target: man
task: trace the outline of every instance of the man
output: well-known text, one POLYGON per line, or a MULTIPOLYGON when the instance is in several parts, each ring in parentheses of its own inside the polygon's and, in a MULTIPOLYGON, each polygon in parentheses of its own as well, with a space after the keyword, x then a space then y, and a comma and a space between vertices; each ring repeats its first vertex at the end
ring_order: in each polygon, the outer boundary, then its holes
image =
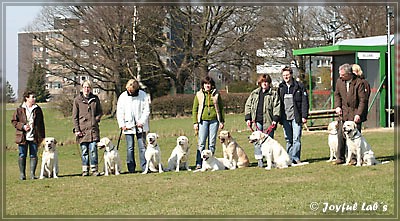
POLYGON ((338 145, 337 160, 332 163, 337 164, 343 164, 345 161, 345 139, 343 135, 343 121, 354 121, 357 125, 357 129, 361 132, 361 117, 366 104, 366 95, 364 85, 361 80, 353 73, 351 65, 346 63, 339 67, 339 78, 336 83, 336 87, 334 95, 335 105, 336 109, 335 110, 339 117, 338 141, 338 145))
POLYGON ((308 96, 307 92, 304 86, 301 82, 295 81, 293 77, 293 71, 290 67, 286 67, 282 69, 282 73, 283 81, 279 85, 279 89, 278 91, 280 99, 281 119, 281 123, 283 124, 285 140, 286 140, 286 149, 291 159, 293 164, 300 164, 301 146, 301 141, 302 125, 307 122, 308 115, 309 111, 308 96))

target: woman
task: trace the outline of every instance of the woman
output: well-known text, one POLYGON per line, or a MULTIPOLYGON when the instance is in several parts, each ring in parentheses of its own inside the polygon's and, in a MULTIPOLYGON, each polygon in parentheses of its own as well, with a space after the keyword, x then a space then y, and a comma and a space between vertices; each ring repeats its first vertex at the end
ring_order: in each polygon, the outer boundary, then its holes
POLYGON ((192 115, 194 126, 193 126, 195 131, 198 132, 198 147, 196 157, 196 169, 200 169, 202 164, 201 151, 205 149, 207 138, 208 140, 208 149, 212 151, 213 155, 215 152, 215 148, 218 128, 223 129, 224 127, 224 109, 221 97, 216 88, 215 87, 215 81, 210 77, 208 76, 201 80, 201 88, 196 94, 193 105, 192 115))
POLYGON ((125 134, 127 146, 127 167, 129 173, 135 173, 136 164, 134 154, 134 137, 136 134, 138 145, 139 151, 139 155, 140 165, 143 172, 146 164, 145 156, 146 144, 145 146, 146 133, 149 129, 149 117, 150 113, 149 96, 142 90, 140 90, 139 82, 135 79, 130 79, 126 84, 126 91, 121 94, 118 99, 117 106, 117 119, 119 127, 123 132, 125 134))
MULTIPOLYGON (((269 126, 274 125, 275 128, 280 116, 280 102, 279 98, 278 93, 271 88, 271 78, 268 74, 264 74, 259 77, 257 83, 259 87, 251 92, 246 102, 245 107, 245 120, 248 127, 252 130, 252 124, 254 123, 257 130, 264 132, 269 126)), ((261 151, 261 145, 255 143, 254 148, 255 159, 258 161, 258 167, 263 167, 263 157, 261 151)), ((269 134, 270 137, 274 138, 274 129, 269 134)))
POLYGON ((30 165, 30 179, 36 179, 35 175, 35 171, 37 166, 38 158, 37 153, 38 149, 38 145, 42 142, 45 137, 45 130, 44 119, 42 110, 36 103, 36 94, 32 91, 26 91, 23 95, 24 102, 17 108, 13 115, 11 122, 16 129, 16 138, 15 142, 18 144, 19 154, 18 163, 20 171, 20 180, 25 180, 26 178, 25 172, 26 166, 26 159, 29 147, 30 165))
POLYGON ((98 96, 94 95, 91 91, 92 86, 90 81, 87 80, 82 82, 82 92, 74 99, 73 108, 73 113, 74 131, 77 141, 80 145, 81 150, 82 166, 82 176, 89 176, 89 165, 93 176, 99 176, 98 167, 98 157, 97 142, 99 142, 100 138, 99 122, 103 114, 102 110, 98 96))
MULTIPOLYGON (((358 64, 353 64, 352 66, 352 70, 355 75, 360 78, 363 85, 364 85, 366 98, 365 105, 362 115, 360 116, 361 118, 361 122, 363 122, 367 120, 368 110, 368 106, 370 94, 371 92, 370 85, 366 79, 361 68, 358 64)), ((361 129, 361 126, 360 127, 361 129)))

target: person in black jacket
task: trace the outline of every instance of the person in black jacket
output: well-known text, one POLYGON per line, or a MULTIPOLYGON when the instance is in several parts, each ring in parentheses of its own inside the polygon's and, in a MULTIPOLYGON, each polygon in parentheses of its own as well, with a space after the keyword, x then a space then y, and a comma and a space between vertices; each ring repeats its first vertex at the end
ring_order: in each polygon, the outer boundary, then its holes
POLYGON ((301 163, 300 159, 301 149, 301 143, 302 125, 307 122, 308 115, 309 111, 308 96, 307 92, 303 84, 299 82, 294 80, 293 75, 293 71, 290 67, 286 67, 282 69, 282 73, 283 81, 279 85, 278 91, 280 99, 281 115, 280 122, 283 126, 284 130, 284 135, 286 142, 286 149, 293 163, 297 164, 301 163))

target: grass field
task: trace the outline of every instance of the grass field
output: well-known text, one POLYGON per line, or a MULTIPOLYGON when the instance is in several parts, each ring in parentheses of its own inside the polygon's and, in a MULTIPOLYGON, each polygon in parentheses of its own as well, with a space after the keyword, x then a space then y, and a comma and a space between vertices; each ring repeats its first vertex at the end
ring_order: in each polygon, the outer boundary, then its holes
MULTIPOLYGON (((125 218, 140 217, 151 218, 162 217, 177 218, 199 216, 217 216, 222 215, 234 218, 244 217, 248 218, 317 217, 331 218, 336 216, 358 218, 397 218, 397 176, 394 131, 389 129, 367 130, 362 132, 373 148, 378 160, 391 162, 387 164, 368 167, 338 166, 325 162, 329 156, 326 132, 303 132, 302 141, 302 161, 309 161, 309 165, 285 169, 268 171, 256 167, 252 145, 246 140, 251 131, 246 130, 242 115, 227 115, 226 127, 245 150, 252 163, 252 167, 228 171, 194 173, 189 171, 156 173, 144 175, 139 173, 127 174, 124 160, 126 155, 125 141, 123 135, 119 148, 123 161, 123 173, 119 176, 81 177, 81 163, 78 146, 74 141, 71 118, 65 118, 54 109, 45 106, 44 111, 47 136, 57 137, 59 143, 58 147, 60 172, 59 179, 32 180, 20 181, 17 162, 17 146, 13 143, 15 130, 10 123, 13 110, 6 110, 5 122, 6 140, 2 142, 8 147, 3 153, 3 213, 3 218, 12 218, 38 216, 44 218, 60 217, 71 218, 77 217, 88 218, 92 217, 125 218)), ((190 166, 194 167, 196 142, 190 117, 175 119, 154 119, 150 121, 151 131, 160 134, 159 142, 162 152, 162 161, 165 166, 178 136, 187 135, 191 143, 190 166)), ((111 137, 116 145, 119 133, 116 120, 104 117, 101 123, 101 136, 111 137)), ((274 136, 281 144, 285 144, 281 125, 274 136)), ((218 143, 216 152, 218 157, 222 157, 222 146, 218 143)), ((103 152, 98 152, 101 160, 103 152)))

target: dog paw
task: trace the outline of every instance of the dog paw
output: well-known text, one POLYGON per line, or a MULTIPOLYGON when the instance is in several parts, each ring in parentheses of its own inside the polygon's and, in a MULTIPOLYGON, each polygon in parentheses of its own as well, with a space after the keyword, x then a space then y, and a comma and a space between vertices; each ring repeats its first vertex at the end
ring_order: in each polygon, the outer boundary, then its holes
POLYGON ((140 174, 147 174, 147 171, 145 171, 140 174))
POLYGON ((189 168, 187 168, 187 171, 191 171, 191 169, 189 168))
POLYGON ((44 179, 44 176, 40 176, 39 179, 44 179))
POLYGON ((271 170, 271 167, 266 167, 265 170, 271 170))

